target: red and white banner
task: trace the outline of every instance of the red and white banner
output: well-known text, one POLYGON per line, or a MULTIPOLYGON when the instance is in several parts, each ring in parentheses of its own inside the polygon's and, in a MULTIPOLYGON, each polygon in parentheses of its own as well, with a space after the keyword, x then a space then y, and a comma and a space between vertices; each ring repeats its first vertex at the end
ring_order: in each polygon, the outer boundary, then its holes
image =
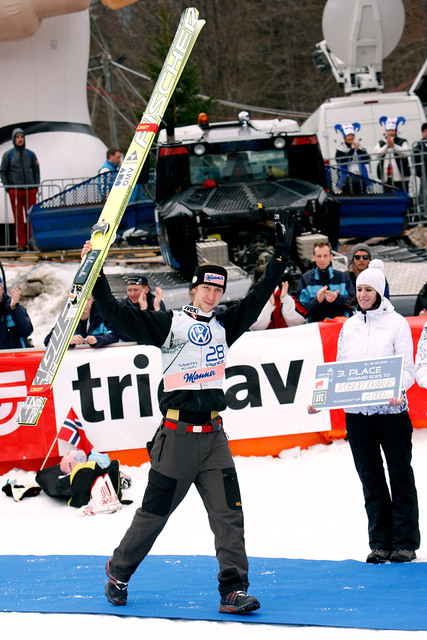
MULTIPOLYGON (((143 450, 161 421, 158 405, 158 394, 162 376, 160 351, 152 346, 123 345, 96 349, 87 347, 68 350, 54 384, 52 400, 48 400, 37 427, 18 426, 17 419, 19 409, 33 380, 43 352, 31 350, 0 352, 0 464, 4 469, 4 463, 43 459, 73 406, 88 438, 96 450, 104 452, 143 450)), ((334 433, 344 429, 344 414, 342 410, 324 411, 316 415, 308 415, 306 408, 311 400, 316 365, 335 360, 338 334, 343 320, 336 321, 305 325, 298 327, 245 333, 229 351, 223 386, 228 406, 222 414, 225 428, 231 443, 244 443, 243 447, 233 450, 250 455, 274 454, 288 446, 296 446, 304 435, 325 432, 334 433), (293 445, 287 445, 282 438, 292 436, 293 445)), ((411 418, 415 427, 427 426, 426 407, 426 392, 415 384, 408 392, 411 418)), ((424 323, 424 318, 409 318, 415 349, 424 323)), ((69 443, 58 441, 52 452, 53 457, 63 455, 69 448, 69 443)))

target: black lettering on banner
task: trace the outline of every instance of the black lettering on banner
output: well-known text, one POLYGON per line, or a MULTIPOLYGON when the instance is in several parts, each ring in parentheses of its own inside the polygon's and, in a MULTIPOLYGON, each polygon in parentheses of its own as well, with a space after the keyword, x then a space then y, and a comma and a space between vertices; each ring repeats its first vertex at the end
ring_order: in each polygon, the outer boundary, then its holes
MULTIPOLYGON (((226 401, 229 408, 235 410, 243 409, 247 406, 256 407, 262 406, 262 402, 261 391, 258 374, 255 368, 247 365, 236 365, 225 370, 225 379, 235 376, 242 375, 246 377, 246 381, 235 385, 228 388, 226 392, 226 401), (237 398, 237 394, 243 390, 247 390, 247 394, 245 398, 241 399, 237 398)), ((270 363, 260 364, 280 405, 287 404, 291 404, 294 402, 303 364, 303 360, 290 361, 288 373, 285 385, 275 363, 270 363)))
POLYGON ((228 388, 226 392, 226 401, 229 408, 235 410, 242 409, 249 405, 252 407, 257 407, 262 406, 261 393, 258 374, 255 368, 246 365, 236 366, 225 369, 225 379, 238 375, 243 375, 246 377, 246 381, 235 385, 228 388), (241 399, 237 399, 237 394, 243 390, 247 390, 247 394, 245 398, 241 399))
MULTIPOLYGON (((97 410, 94 405, 93 389, 102 387, 102 378, 92 378, 90 368, 90 364, 87 363, 77 368, 77 380, 72 382, 73 390, 79 391, 80 397, 81 411, 83 419, 89 422, 102 422, 105 418, 104 411, 97 410)), ((121 378, 118 376, 108 376, 107 380, 111 418, 113 420, 118 420, 124 418, 125 407, 123 399, 124 390, 129 387, 133 387, 132 374, 126 374, 121 378)), ((139 411, 140 417, 148 417, 153 415, 150 385, 150 377, 148 373, 136 375, 136 386, 138 395, 139 411)), ((136 368, 140 369, 144 369, 148 367, 150 363, 148 357, 143 354, 138 354, 132 361, 136 368)), ((134 403, 134 399, 132 396, 128 402, 134 403)))
MULTIPOLYGON (((243 376, 245 380, 229 387, 225 393, 227 406, 234 410, 241 410, 248 406, 253 408, 262 406, 261 386, 258 372, 256 368, 248 365, 237 365, 225 369, 225 380, 237 376, 243 376)), ((275 363, 266 363, 260 365, 280 405, 290 404, 294 402, 302 370, 303 360, 290 361, 285 383, 275 363)), ((81 413, 84 420, 88 422, 102 422, 105 418, 105 412, 95 408, 93 389, 102 387, 102 381, 100 377, 92 378, 90 364, 86 363, 77 368, 77 380, 72 381, 72 388, 80 394, 81 413)), ((128 373, 121 378, 117 376, 108 376, 107 381, 111 416, 112 420, 125 419, 125 405, 123 399, 124 389, 133 386, 132 374, 128 373)), ((136 374, 136 390, 138 397, 140 418, 148 417, 153 415, 149 373, 136 374)), ((150 363, 148 357, 143 354, 138 354, 132 362, 137 369, 146 369, 150 363)), ((163 380, 159 382, 158 395, 159 401, 163 390, 163 380)), ((131 396, 129 401, 134 404, 135 398, 131 396)))
MULTIPOLYGON (((147 417, 153 415, 150 386, 150 379, 148 374, 139 374, 136 376, 137 380, 137 384, 139 404, 140 417, 147 417)), ((149 364, 149 358, 143 354, 138 354, 133 361, 136 368, 145 369, 149 364)))
POLYGON ((108 382, 109 395, 111 416, 112 420, 119 419, 123 419, 124 415, 123 402, 123 392, 126 387, 132 386, 131 374, 127 374, 121 379, 117 376, 109 377, 107 378, 108 382))
POLYGON ((285 386, 275 363, 267 363, 261 365, 274 392, 280 404, 292 404, 294 401, 303 363, 303 360, 290 361, 286 384, 285 386))
POLYGON ((77 380, 72 382, 73 390, 77 390, 80 394, 82 418, 88 422, 100 422, 104 420, 104 411, 97 411, 94 406, 93 389, 101 387, 101 378, 91 378, 90 364, 87 363, 77 368, 77 380))

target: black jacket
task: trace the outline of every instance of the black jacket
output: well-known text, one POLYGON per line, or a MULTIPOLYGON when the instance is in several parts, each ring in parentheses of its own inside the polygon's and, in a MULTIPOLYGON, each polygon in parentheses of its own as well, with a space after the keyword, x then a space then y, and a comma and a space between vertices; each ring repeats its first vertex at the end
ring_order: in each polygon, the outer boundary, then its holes
MULTIPOLYGON (((40 181, 40 170, 38 161, 35 153, 25 148, 25 144, 21 147, 16 146, 13 141, 14 146, 12 150, 6 151, 3 155, 0 170, 0 175, 2 183, 9 186, 30 185, 38 188, 40 181)), ((15 129, 12 134, 12 138, 15 142, 15 136, 22 130, 15 129)))
MULTIPOLYGON (((154 301, 155 295, 150 291, 146 294, 147 304, 147 310, 154 311, 154 301)), ((119 299, 119 303, 129 306, 129 307, 138 309, 140 308, 130 300, 128 296, 119 299)), ((118 340, 125 342, 132 342, 133 340, 123 333, 117 330, 118 340)), ((162 311, 167 310, 162 300, 160 306, 162 311)))
POLYGON ((24 339, 28 337, 33 331, 33 327, 29 316, 25 308, 19 304, 13 309, 10 308, 11 298, 4 292, 3 297, 0 303, 0 349, 11 349, 24 348, 26 345, 24 339))
MULTIPOLYGON (((123 333, 133 340, 142 344, 162 347, 168 335, 172 323, 173 311, 144 311, 119 303, 112 294, 106 277, 102 274, 97 280, 93 293, 103 315, 118 331, 123 333)), ((255 322, 278 283, 283 273, 286 264, 273 257, 269 262, 265 272, 259 282, 247 295, 243 300, 217 315, 218 322, 223 325, 226 336, 226 341, 229 347, 255 322)), ((162 389, 160 393, 160 409, 164 415, 168 408, 183 409, 187 412, 198 413, 214 410, 221 411, 225 409, 226 405, 225 395, 222 389, 184 390, 175 390, 167 393, 162 389)))

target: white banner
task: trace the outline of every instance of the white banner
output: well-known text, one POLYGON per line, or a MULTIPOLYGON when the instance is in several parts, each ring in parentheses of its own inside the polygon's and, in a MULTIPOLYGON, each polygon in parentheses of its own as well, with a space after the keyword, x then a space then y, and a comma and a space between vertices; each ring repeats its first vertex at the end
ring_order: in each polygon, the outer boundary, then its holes
MULTIPOLYGON (((317 323, 300 327, 245 333, 229 351, 223 388, 226 395, 228 407, 223 413, 225 431, 231 440, 323 431, 331 428, 329 416, 308 415, 306 409, 310 402, 316 365, 323 362, 322 344, 317 323)), ((145 447, 162 419, 158 406, 158 390, 162 377, 160 350, 154 347, 135 345, 124 345, 98 349, 80 348, 68 350, 54 384, 54 395, 58 431, 72 406, 80 419, 89 439, 97 450, 108 451, 145 447)), ((68 445, 60 444, 60 455, 69 449, 68 445)))

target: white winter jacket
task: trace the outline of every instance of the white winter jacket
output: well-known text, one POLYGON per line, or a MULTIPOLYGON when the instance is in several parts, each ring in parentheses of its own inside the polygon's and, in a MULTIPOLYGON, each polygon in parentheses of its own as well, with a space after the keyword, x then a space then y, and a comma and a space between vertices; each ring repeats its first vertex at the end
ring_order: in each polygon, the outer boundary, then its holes
POLYGON ((427 322, 423 327, 417 347, 417 351, 415 363, 415 374, 417 383, 421 387, 427 388, 427 322))
POLYGON ((352 361, 399 355, 404 355, 402 387, 404 401, 401 406, 392 407, 387 404, 365 407, 353 407, 344 409, 349 413, 362 413, 366 415, 381 413, 398 413, 409 410, 405 393, 414 383, 415 370, 413 356, 413 343, 409 325, 403 316, 395 312, 393 307, 389 300, 383 298, 378 309, 365 312, 358 311, 344 323, 339 336, 338 342, 337 361, 352 361))

